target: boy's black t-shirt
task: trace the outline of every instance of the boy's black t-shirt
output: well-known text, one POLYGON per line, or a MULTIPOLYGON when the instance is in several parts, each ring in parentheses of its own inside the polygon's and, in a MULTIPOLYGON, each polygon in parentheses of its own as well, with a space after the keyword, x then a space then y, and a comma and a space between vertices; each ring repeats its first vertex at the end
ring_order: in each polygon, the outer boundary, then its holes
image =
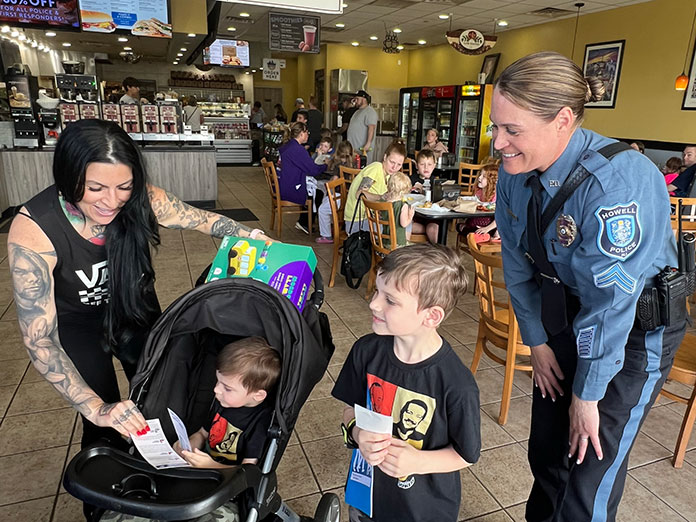
POLYGON ((232 465, 241 464, 242 460, 254 458, 259 459, 262 455, 266 439, 267 431, 270 425, 272 416, 272 408, 263 403, 255 407, 223 408, 217 400, 215 400, 208 422, 204 427, 209 434, 206 444, 206 452, 216 461, 223 464, 232 465))
MULTIPOLYGON (((351 406, 358 404, 392 417, 394 422, 393 436, 406 440, 414 447, 424 450, 437 450, 451 445, 464 460, 472 464, 479 459, 481 441, 480 430, 479 393, 474 377, 445 340, 437 353, 425 360, 415 364, 402 363, 393 351, 394 337, 369 334, 355 342, 332 391, 333 396, 351 406), (366 406, 368 394, 370 398, 370 406, 366 406)), ((375 467, 373 496, 374 502, 372 518, 379 522, 395 521, 402 522, 445 522, 457 520, 461 493, 459 472, 442 473, 392 478, 375 467)))

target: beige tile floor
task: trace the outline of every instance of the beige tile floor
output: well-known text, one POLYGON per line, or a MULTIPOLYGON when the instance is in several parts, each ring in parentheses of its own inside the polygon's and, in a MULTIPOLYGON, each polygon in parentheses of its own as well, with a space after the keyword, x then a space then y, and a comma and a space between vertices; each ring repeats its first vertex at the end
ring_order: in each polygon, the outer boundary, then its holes
MULTIPOLYGON (((17 326, 7 267, 6 238, 0 240, 0 492, 0 521, 44 521, 69 522, 81 520, 81 505, 61 488, 61 476, 66 463, 79 448, 80 425, 76 415, 29 365, 17 326)), ((296 431, 279 468, 279 488, 284 499, 299 512, 311 516, 322 492, 333 491, 340 495, 345 476, 348 456, 339 439, 341 405, 330 396, 330 390, 350 347, 356 338, 370 331, 370 316, 364 296, 364 287, 354 292, 340 279, 332 290, 327 288, 324 310, 329 316, 337 349, 328 371, 301 412, 296 431)), ((531 380, 523 374, 516 376, 509 420, 503 428, 497 424, 503 375, 500 367, 484 359, 476 376, 480 388, 483 450, 479 462, 462 472, 461 519, 491 522, 524 520, 524 504, 532 481, 526 461, 526 442, 528 438, 531 380)), ((630 458, 630 470, 618 519, 623 522, 696 520, 696 434, 692 437, 683 470, 674 470, 669 461, 684 411, 682 406, 662 400, 651 410, 630 458)), ((162 230, 162 244, 155 259, 158 295, 164 307, 189 289, 216 252, 216 242, 198 233, 162 230)), ((269 228, 269 198, 260 168, 219 168, 219 208, 249 207, 261 220, 250 225, 269 228)), ((477 327, 477 302, 470 294, 461 299, 457 310, 447 319, 441 331, 467 365, 472 359, 477 327)), ((292 215, 285 222, 282 240, 315 245, 311 239, 295 230, 292 215)), ((316 246, 319 266, 327 282, 332 252, 331 246, 316 246)))

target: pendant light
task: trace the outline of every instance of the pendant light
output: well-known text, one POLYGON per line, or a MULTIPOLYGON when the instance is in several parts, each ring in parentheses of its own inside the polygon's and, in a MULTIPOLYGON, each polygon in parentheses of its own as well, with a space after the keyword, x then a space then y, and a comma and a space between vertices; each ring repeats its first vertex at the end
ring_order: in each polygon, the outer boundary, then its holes
POLYGON ((687 61, 689 56, 689 52, 691 48, 691 40, 693 35, 694 27, 696 23, 696 9, 695 11, 690 34, 689 39, 687 42, 686 56, 685 57, 683 72, 676 78, 675 83, 675 90, 679 91, 683 91, 687 88, 689 81, 689 77, 685 74, 687 61))
POLYGON ((586 5, 582 2, 578 2, 573 5, 577 8, 576 20, 571 53, 570 57, 572 61, 574 58, 574 52, 576 41, 578 26, 579 19, 580 13, 580 9, 586 5))

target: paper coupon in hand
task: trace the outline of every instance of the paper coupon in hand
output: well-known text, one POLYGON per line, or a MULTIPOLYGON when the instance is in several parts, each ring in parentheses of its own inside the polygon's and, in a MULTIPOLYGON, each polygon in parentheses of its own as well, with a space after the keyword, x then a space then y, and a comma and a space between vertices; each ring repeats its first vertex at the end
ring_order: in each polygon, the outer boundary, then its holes
POLYGON ((163 469, 177 467, 189 467, 190 465, 173 450, 166 437, 160 423, 159 419, 151 419, 146 421, 151 430, 145 434, 140 436, 133 436, 132 441, 144 459, 150 464, 157 469, 163 469))

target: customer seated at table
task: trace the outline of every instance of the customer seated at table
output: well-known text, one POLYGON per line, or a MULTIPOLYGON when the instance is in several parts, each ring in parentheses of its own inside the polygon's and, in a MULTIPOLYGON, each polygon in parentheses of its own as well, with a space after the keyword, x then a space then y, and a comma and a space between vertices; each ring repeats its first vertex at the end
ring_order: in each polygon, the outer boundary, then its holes
MULTIPOLYGON (((665 165, 662 169, 666 185, 668 186, 680 175, 682 166, 682 162, 681 158, 675 156, 668 159, 665 165)), ((675 195, 675 191, 669 191, 669 194, 673 196, 675 195)))
POLYGON ((333 147, 333 140, 329 137, 323 137, 320 139, 312 158, 317 165, 328 163, 331 157, 331 153, 330 152, 333 147))
POLYGON ((427 130, 426 137, 426 144, 425 142, 420 150, 430 150, 434 152, 436 161, 443 153, 448 153, 448 149, 447 145, 439 141, 439 131, 434 128, 427 130))
POLYGON ((371 200, 379 200, 387 190, 387 181, 388 177, 401 170, 406 154, 406 149, 403 141, 395 140, 387 148, 381 162, 374 162, 366 166, 352 181, 347 198, 344 215, 346 230, 349 235, 360 230, 368 231, 368 226, 362 202, 357 200, 360 194, 371 200), (355 215, 355 222, 351 229, 351 223, 355 215))
POLYGON ((435 168, 436 160, 435 153, 429 149, 423 149, 416 154, 416 171, 411 174, 410 178, 414 192, 424 193, 423 184, 426 179, 430 179, 432 184, 432 175, 435 168))
MULTIPOLYGON (((335 153, 328 163, 327 171, 322 175, 330 181, 337 179, 339 175, 339 166, 354 168, 354 154, 352 146, 349 141, 343 141, 338 144, 335 153)), ((332 231, 332 217, 330 203, 326 194, 325 197, 317 209, 320 235, 315 241, 320 244, 333 244, 332 231)), ((341 200, 339 196, 336 202, 338 209, 341 205, 341 200)))
MULTIPOLYGON (((496 201, 496 186, 498 175, 499 163, 496 161, 484 165, 481 170, 478 179, 475 195, 478 200, 483 203, 491 203, 496 201)), ((457 230, 463 240, 469 233, 484 234, 492 234, 493 240, 498 238, 497 228, 493 217, 475 217, 473 218, 468 218, 456 226, 457 230)))
MULTIPOLYGON (((383 197, 383 201, 392 203, 393 212, 395 220, 395 233, 397 245, 384 245, 393 248, 405 246, 410 238, 411 232, 411 227, 415 213, 414 207, 403 200, 410 193, 412 186, 408 176, 401 172, 396 172, 390 176, 387 182, 387 191, 383 197)), ((385 212, 379 217, 383 220, 389 220, 385 212)))
MULTIPOLYGON (((317 165, 311 159, 304 147, 309 137, 309 133, 305 124, 300 122, 294 122, 288 129, 285 136, 286 142, 279 148, 280 158, 282 162, 282 169, 279 175, 279 186, 281 199, 304 206, 308 196, 306 177, 315 177, 326 170, 327 164, 317 165)), ((309 235, 307 214, 302 214, 294 227, 309 235)))

